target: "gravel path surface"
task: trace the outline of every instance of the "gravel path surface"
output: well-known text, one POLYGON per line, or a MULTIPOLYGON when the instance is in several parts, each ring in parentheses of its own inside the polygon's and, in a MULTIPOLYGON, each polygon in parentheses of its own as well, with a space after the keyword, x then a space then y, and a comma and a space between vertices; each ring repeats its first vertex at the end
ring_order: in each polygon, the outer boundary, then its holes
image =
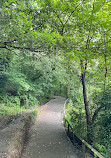
POLYGON ((31 136, 29 142, 21 158, 81 158, 80 153, 72 144, 68 138, 65 132, 65 131, 62 120, 63 120, 62 115, 62 110, 64 105, 65 99, 61 97, 55 97, 57 98, 53 99, 46 104, 43 108, 37 119, 35 124, 31 130, 31 132, 30 130, 31 136))

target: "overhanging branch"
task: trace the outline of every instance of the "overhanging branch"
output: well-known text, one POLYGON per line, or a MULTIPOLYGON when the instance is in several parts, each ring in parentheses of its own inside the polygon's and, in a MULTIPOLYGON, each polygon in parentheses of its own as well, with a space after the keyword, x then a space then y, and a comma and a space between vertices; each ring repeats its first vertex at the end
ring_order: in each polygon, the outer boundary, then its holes
POLYGON ((9 48, 21 50, 27 50, 33 52, 38 52, 36 53, 41 52, 43 51, 41 50, 37 50, 37 48, 33 48, 25 47, 14 46, 10 45, 11 46, 3 45, 5 46, 0 46, 0 48, 8 49, 9 51, 9 48))
POLYGON ((13 41, 6 41, 0 42, 0 44, 6 45, 9 44, 16 42, 16 40, 11 40, 13 41))

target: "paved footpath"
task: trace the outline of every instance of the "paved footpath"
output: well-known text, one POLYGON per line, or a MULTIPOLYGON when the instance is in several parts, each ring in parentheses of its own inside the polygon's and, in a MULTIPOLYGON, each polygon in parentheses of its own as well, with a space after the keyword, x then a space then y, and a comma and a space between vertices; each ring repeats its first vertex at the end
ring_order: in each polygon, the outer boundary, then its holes
POLYGON ((65 99, 61 97, 55 97, 57 98, 53 99, 46 104, 43 108, 37 119, 35 124, 30 131, 31 135, 29 142, 21 158, 82 158, 80 153, 82 153, 76 149, 72 144, 68 138, 65 132, 64 126, 63 125, 62 110, 64 105, 65 99))

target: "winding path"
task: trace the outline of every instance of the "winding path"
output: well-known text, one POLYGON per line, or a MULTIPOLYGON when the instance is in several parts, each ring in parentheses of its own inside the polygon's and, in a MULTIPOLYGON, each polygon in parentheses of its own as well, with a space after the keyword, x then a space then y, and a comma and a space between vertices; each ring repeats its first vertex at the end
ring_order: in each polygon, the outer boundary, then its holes
POLYGON ((36 121, 35 125, 33 127, 30 132, 31 134, 31 136, 28 144, 21 158, 81 158, 80 153, 72 144, 69 140, 65 132, 65 131, 62 120, 63 120, 62 115, 62 110, 64 105, 65 99, 61 97, 55 97, 57 98, 53 99, 46 104, 44 106, 36 121))

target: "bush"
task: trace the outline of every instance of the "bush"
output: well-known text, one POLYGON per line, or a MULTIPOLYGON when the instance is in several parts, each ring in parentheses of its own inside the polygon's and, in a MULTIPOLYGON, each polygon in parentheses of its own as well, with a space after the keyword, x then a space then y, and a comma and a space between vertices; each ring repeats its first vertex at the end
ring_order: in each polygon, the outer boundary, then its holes
POLYGON ((12 107, 16 106, 20 106, 20 100, 18 96, 11 96, 5 95, 3 99, 3 103, 7 106, 12 107))
POLYGON ((74 104, 70 99, 70 101, 66 107, 67 111, 66 113, 66 117, 68 120, 69 121, 70 121, 75 133, 79 133, 80 136, 84 138, 86 138, 86 123, 85 114, 85 110, 81 107, 78 106, 76 102, 75 106, 74 104))

